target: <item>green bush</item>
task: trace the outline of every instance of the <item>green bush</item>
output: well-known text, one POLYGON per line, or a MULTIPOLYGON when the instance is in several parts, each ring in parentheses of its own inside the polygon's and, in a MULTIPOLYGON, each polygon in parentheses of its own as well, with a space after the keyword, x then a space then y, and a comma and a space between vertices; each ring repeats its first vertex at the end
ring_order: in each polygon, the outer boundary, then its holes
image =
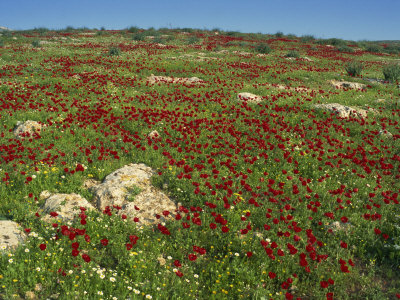
POLYGON ((40 48, 41 47, 40 42, 39 40, 36 40, 32 41, 32 46, 35 48, 40 48))
POLYGON ((284 56, 286 57, 299 58, 300 56, 299 52, 295 50, 291 50, 284 56))
POLYGON ((303 43, 311 42, 315 40, 315 37, 312 35, 305 35, 301 37, 300 40, 303 43))
POLYGON ((272 49, 268 44, 264 43, 262 44, 258 44, 255 48, 255 50, 259 53, 263 54, 267 54, 271 52, 272 50, 272 49))
POLYGON ((119 56, 121 52, 119 48, 117 47, 111 47, 109 50, 108 55, 111 56, 119 56))
POLYGON ((277 31, 279 32, 275 33, 275 37, 277 38, 281 38, 285 35, 280 31, 277 31))
POLYGON ((349 76, 357 76, 361 75, 363 68, 363 64, 357 61, 353 61, 346 64, 345 69, 349 76))
POLYGON ((371 44, 366 47, 366 51, 373 53, 382 53, 384 49, 382 46, 375 44, 371 44))
POLYGON ((146 34, 143 32, 138 32, 136 33, 132 36, 132 39, 135 41, 141 41, 145 40, 146 34))
POLYGON ((140 29, 139 28, 135 26, 132 26, 128 28, 128 32, 132 33, 136 33, 139 32, 140 29))
POLYGON ((354 49, 350 47, 345 45, 346 46, 340 46, 336 49, 340 52, 342 52, 353 53, 354 51, 354 49))
POLYGON ((383 73, 385 80, 394 82, 398 80, 400 77, 400 66, 397 64, 392 64, 385 66, 383 69, 383 73))
POLYGON ((400 45, 390 44, 389 46, 388 44, 386 48, 384 48, 384 52, 386 53, 393 54, 399 54, 400 52, 400 45))
POLYGON ((186 43, 190 45, 193 44, 197 44, 201 41, 200 40, 197 36, 191 36, 187 39, 186 43))

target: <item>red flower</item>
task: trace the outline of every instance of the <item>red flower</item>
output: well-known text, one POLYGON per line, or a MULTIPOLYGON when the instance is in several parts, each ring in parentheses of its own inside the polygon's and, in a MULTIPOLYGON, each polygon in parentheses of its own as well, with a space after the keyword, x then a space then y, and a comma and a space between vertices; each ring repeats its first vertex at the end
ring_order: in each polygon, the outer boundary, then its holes
POLYGON ((188 257, 190 261, 195 261, 197 258, 198 257, 194 254, 189 254, 188 257))
POLYGON ((79 255, 79 251, 77 249, 73 249, 72 252, 72 256, 76 257, 77 256, 79 255))
POLYGON ((247 257, 249 257, 249 258, 254 254, 250 251, 246 253, 247 257))
POLYGON ((107 246, 108 244, 108 239, 103 239, 100 241, 103 246, 107 246))
POLYGON ((26 178, 27 182, 33 181, 32 180, 33 178, 29 176, 27 177, 26 178))
POLYGON ((134 222, 139 222, 139 218, 138 217, 134 217, 133 221, 134 219, 134 222))
POLYGON ((183 273, 182 272, 178 270, 176 273, 176 274, 178 277, 182 277, 183 275, 183 273))
POLYGON ((210 223, 209 227, 212 229, 215 229, 217 227, 215 223, 210 223))
POLYGON ((329 300, 333 300, 333 294, 334 293, 330 292, 326 294, 326 299, 329 300))
POLYGON ((321 281, 320 284, 321 287, 324 288, 328 288, 329 287, 329 283, 326 281, 321 281))
POLYGON ((224 226, 220 229, 222 229, 222 232, 227 233, 229 230, 230 229, 226 226, 224 226))
POLYGON ((176 267, 181 267, 182 266, 180 262, 178 261, 180 260, 176 260, 175 259, 174 264, 176 267))
POLYGON ((274 279, 276 276, 276 274, 272 272, 269 272, 268 275, 270 279, 274 279))
POLYGON ((381 235, 381 230, 377 228, 374 229, 375 234, 379 235, 380 233, 381 235))
POLYGON ((91 260, 90 256, 86 254, 82 254, 82 257, 85 262, 89 263, 91 260))
POLYGON ((341 216, 341 220, 343 223, 347 223, 348 222, 348 218, 344 216, 342 218, 341 216))
POLYGON ((27 234, 29 234, 31 230, 31 228, 26 228, 24 229, 27 234))
POLYGON ((40 244, 39 247, 43 252, 46 248, 47 247, 46 244, 40 244))
POLYGON ((126 248, 128 251, 132 249, 133 245, 128 243, 126 244, 126 248))
POLYGON ((58 215, 58 213, 56 212, 50 212, 50 216, 53 217, 57 217, 58 215))
POLYGON ((340 245, 341 247, 345 249, 347 249, 348 246, 347 243, 346 243, 342 241, 341 240, 340 245))
POLYGON ((75 242, 71 244, 72 249, 78 249, 79 247, 79 243, 77 242, 75 242))

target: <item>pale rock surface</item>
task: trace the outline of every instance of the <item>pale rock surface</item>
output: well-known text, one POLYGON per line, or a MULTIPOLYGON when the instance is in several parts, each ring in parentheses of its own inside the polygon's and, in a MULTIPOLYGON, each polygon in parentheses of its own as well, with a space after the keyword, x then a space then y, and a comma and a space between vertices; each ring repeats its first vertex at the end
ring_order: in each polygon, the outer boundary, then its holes
POLYGON ((39 123, 35 121, 28 120, 24 122, 18 121, 13 131, 15 137, 20 138, 20 135, 23 133, 27 132, 32 135, 33 133, 41 130, 43 126, 39 123))
POLYGON ((366 85, 364 84, 353 82, 341 81, 331 80, 330 83, 333 86, 339 89, 365 89, 366 87, 366 85))
POLYGON ((327 104, 316 104, 314 108, 327 110, 333 112, 342 118, 347 118, 351 116, 355 116, 360 118, 364 118, 368 116, 367 115, 368 111, 364 109, 351 107, 342 105, 337 103, 331 103, 327 104))
POLYGON ((139 218, 139 223, 146 224, 157 222, 155 214, 162 216, 164 211, 168 211, 174 213, 176 209, 176 204, 163 193, 151 185, 150 179, 154 173, 151 168, 143 164, 129 164, 109 174, 100 185, 95 186, 91 190, 94 194, 97 208, 102 211, 108 206, 112 207, 113 205, 122 207, 118 212, 119 215, 125 214, 130 219, 135 217, 139 218), (130 190, 135 188, 141 191, 136 195, 132 196, 130 190))
POLYGON ((54 220, 60 219, 63 221, 71 221, 81 212, 80 207, 84 207, 88 210, 93 210, 95 209, 86 199, 79 195, 74 193, 70 194, 51 194, 47 191, 43 191, 40 196, 41 199, 47 199, 41 211, 42 215, 43 215, 42 220, 46 222, 54 222, 54 220), (49 214, 52 212, 56 212, 59 216, 53 217, 49 214))
POLYGON ((25 241, 27 237, 25 233, 20 229, 20 225, 17 223, 13 221, 9 220, 0 220, 0 253, 5 250, 14 250, 21 244, 25 241))
POLYGON ((242 92, 237 95, 237 100, 239 101, 243 101, 255 103, 258 103, 262 101, 262 98, 260 96, 250 93, 246 92, 242 92))
POLYGON ((205 83, 205 82, 197 77, 185 78, 176 78, 165 76, 156 76, 152 74, 152 75, 147 78, 147 80, 150 84, 154 84, 159 82, 162 83, 175 83, 194 84, 205 83))

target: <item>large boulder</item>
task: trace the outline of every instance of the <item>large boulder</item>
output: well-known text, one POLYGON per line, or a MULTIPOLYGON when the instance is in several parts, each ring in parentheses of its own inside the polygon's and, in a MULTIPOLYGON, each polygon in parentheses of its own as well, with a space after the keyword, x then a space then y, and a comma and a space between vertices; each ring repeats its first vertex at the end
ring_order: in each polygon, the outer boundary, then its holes
POLYGON ((31 135, 36 132, 39 132, 42 128, 43 126, 39 123, 35 121, 28 120, 24 122, 18 121, 13 131, 15 137, 20 138, 23 133, 28 133, 31 135))
POLYGON ((367 117, 367 115, 368 111, 364 109, 351 107, 342 105, 337 103, 330 103, 328 104, 317 104, 316 103, 315 108, 320 109, 327 110, 336 114, 340 117, 343 118, 347 118, 351 116, 354 117, 363 118, 367 117))
POLYGON ((262 101, 262 97, 259 96, 251 93, 246 92, 242 92, 237 95, 237 100, 240 101, 248 102, 253 103, 258 103, 262 101))
POLYGON ((70 194, 52 194, 47 191, 43 191, 40 196, 41 199, 47 199, 41 211, 43 216, 42 219, 47 222, 54 222, 54 220, 59 219, 63 221, 71 221, 81 213, 80 207, 84 207, 88 210, 92 210, 95 209, 86 199, 79 195, 74 193, 70 194))
POLYGON ((166 195, 152 185, 150 179, 154 173, 151 168, 143 164, 129 164, 109 174, 100 185, 94 186, 91 190, 93 193, 97 208, 103 211, 107 206, 110 207, 116 206, 120 207, 117 214, 122 215, 124 214, 131 219, 137 217, 142 224, 148 224, 157 222, 156 215, 163 216, 163 219, 167 219, 163 212, 167 211, 174 213, 176 209, 175 203, 169 199, 166 195))
POLYGON ((20 225, 17 223, 10 220, 0 220, 0 253, 5 250, 15 250, 19 245, 25 241, 27 237, 25 233, 20 229, 20 225))

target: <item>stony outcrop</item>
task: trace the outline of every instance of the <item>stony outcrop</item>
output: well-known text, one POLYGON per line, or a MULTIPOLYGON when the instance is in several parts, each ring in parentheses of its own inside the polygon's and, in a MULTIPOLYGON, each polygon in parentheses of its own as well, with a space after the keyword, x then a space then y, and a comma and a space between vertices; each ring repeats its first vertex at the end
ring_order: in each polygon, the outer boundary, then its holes
POLYGON ((43 127, 41 124, 35 121, 28 120, 24 122, 18 121, 13 131, 15 137, 20 138, 21 138, 21 135, 25 133, 29 133, 31 135, 36 132, 39 132, 43 127))
POLYGON ((122 209, 118 210, 119 215, 125 214, 130 219, 137 217, 140 223, 144 224, 148 224, 157 222, 156 214, 166 219, 162 212, 167 211, 174 213, 176 209, 175 203, 159 190, 154 187, 150 182, 153 172, 151 168, 143 164, 129 164, 115 171, 107 176, 101 184, 94 187, 90 190, 94 193, 94 198, 97 208, 103 211, 106 207, 118 206, 122 209))
POLYGON ((181 83, 190 85, 197 84, 205 83, 205 82, 197 77, 183 78, 178 78, 163 76, 156 76, 152 74, 152 75, 147 78, 147 80, 150 84, 161 83, 181 83))
POLYGON ((336 88, 341 89, 365 89, 367 85, 363 84, 354 82, 342 81, 331 80, 330 83, 330 84, 336 88))
POLYGON ((0 220, 0 253, 3 251, 11 251, 16 249, 19 245, 25 241, 27 237, 25 233, 20 229, 20 225, 17 223, 13 221, 9 220, 0 220))
POLYGON ((48 222, 53 222, 58 219, 64 221, 72 221, 75 217, 79 215, 81 206, 89 210, 95 209, 86 199, 79 195, 74 193, 70 194, 52 194, 47 191, 43 191, 40 196, 41 199, 47 199, 41 211, 42 216, 43 214, 42 220, 48 222))
POLYGON ((363 118, 367 117, 368 111, 364 109, 351 107, 342 105, 337 103, 331 103, 327 104, 317 104, 313 107, 320 109, 327 110, 336 114, 340 117, 343 118, 354 117, 363 118))
POLYGON ((251 93, 246 92, 242 92, 237 95, 237 100, 240 101, 248 102, 253 103, 258 103, 262 101, 262 97, 259 96, 251 93))

